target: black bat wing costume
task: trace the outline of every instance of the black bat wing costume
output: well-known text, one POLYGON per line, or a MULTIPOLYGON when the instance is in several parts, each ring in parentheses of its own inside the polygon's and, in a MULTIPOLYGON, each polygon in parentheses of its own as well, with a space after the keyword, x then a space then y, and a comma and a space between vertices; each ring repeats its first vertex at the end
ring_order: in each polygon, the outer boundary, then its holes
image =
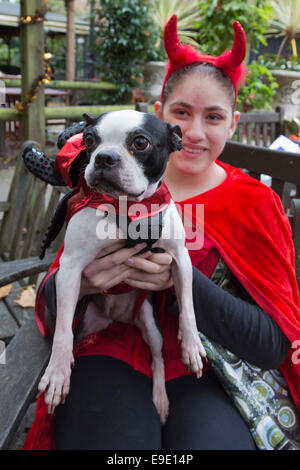
MULTIPOLYGON (((31 146, 27 146, 23 151, 22 156, 25 167, 35 176, 47 183, 53 186, 66 186, 66 184, 62 177, 55 169, 55 160, 49 158, 42 152, 31 146)), ((53 216, 44 236, 41 247, 39 258, 43 260, 46 250, 55 239, 66 221, 67 207, 68 200, 79 190, 76 188, 68 192, 59 202, 54 212, 53 216)), ((59 136, 57 144, 59 150, 63 147, 67 140, 74 135, 81 133, 84 129, 86 125, 86 122, 82 121, 78 123, 75 123, 63 131, 59 136)), ((71 171, 71 178, 75 186, 78 180, 80 169, 84 164, 86 160, 85 156, 85 152, 81 152, 77 159, 73 163, 71 171)))

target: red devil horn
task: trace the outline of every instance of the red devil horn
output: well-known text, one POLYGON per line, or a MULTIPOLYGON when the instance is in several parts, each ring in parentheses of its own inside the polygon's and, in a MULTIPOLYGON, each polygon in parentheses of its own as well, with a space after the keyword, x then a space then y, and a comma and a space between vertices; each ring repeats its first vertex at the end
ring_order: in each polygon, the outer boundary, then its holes
POLYGON ((246 36, 244 30, 240 23, 236 20, 233 24, 234 32, 234 40, 233 45, 231 51, 230 58, 231 66, 235 68, 239 66, 243 61, 246 55, 246 43, 247 45, 246 36))
POLYGON ((181 44, 178 36, 177 27, 177 15, 174 14, 167 23, 165 27, 164 34, 164 44, 169 60, 169 66, 175 68, 179 68, 190 63, 199 61, 201 57, 198 51, 194 48, 186 44, 181 44))
POLYGON ((164 43, 165 49, 169 58, 171 62, 176 62, 179 58, 182 47, 178 37, 177 28, 177 15, 174 14, 167 23, 165 27, 164 34, 164 43))

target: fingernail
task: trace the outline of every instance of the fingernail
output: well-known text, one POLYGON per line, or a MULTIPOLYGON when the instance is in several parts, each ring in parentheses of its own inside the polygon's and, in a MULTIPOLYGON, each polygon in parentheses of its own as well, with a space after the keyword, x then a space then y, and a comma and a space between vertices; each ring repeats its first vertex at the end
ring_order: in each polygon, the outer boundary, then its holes
POLYGON ((134 259, 132 258, 128 258, 126 262, 129 264, 134 264, 134 259))

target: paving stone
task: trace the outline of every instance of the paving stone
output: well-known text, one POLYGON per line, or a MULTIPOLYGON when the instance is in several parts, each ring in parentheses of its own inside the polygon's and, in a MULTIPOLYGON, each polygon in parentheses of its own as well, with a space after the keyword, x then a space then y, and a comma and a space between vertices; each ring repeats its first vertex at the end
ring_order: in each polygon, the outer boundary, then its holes
POLYGON ((19 299, 19 296, 24 288, 18 282, 14 282, 10 295, 3 301, 8 308, 17 322, 20 327, 29 319, 34 315, 34 308, 24 308, 17 304, 15 301, 19 299))
POLYGON ((15 335, 18 330, 18 326, 16 322, 9 311, 3 300, 1 300, 0 303, 0 340, 2 340, 6 342, 6 343, 10 341, 11 338, 15 335))

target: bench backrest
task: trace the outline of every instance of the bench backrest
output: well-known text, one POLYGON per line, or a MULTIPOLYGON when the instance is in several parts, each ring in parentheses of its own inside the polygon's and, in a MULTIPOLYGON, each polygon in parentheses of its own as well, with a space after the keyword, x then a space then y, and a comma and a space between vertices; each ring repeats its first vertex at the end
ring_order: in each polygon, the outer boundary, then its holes
POLYGON ((238 125, 236 131, 232 140, 250 145, 254 144, 258 146, 268 147, 279 135, 284 134, 284 106, 279 106, 275 111, 269 112, 261 111, 263 112, 253 112, 241 113, 238 125))
POLYGON ((300 154, 273 150, 266 148, 254 146, 228 141, 222 154, 220 160, 245 171, 253 177, 260 180, 263 174, 271 178, 270 185, 274 191, 278 194, 282 201, 293 230, 293 237, 295 249, 296 277, 300 289, 300 199, 295 199, 300 197, 300 154))
MULTIPOLYGON (((0 209, 3 213, 0 229, 0 256, 6 261, 35 256, 39 255, 39 251, 43 237, 51 219, 56 206, 59 200, 68 189, 64 187, 53 187, 43 182, 28 172, 23 163, 22 155, 23 148, 29 143, 25 141, 19 153, 7 201, 1 204, 0 209)), ((62 242, 64 233, 62 232, 53 244, 52 251, 57 251, 62 242)), ((39 147, 37 143, 33 143, 35 147, 39 147)))

